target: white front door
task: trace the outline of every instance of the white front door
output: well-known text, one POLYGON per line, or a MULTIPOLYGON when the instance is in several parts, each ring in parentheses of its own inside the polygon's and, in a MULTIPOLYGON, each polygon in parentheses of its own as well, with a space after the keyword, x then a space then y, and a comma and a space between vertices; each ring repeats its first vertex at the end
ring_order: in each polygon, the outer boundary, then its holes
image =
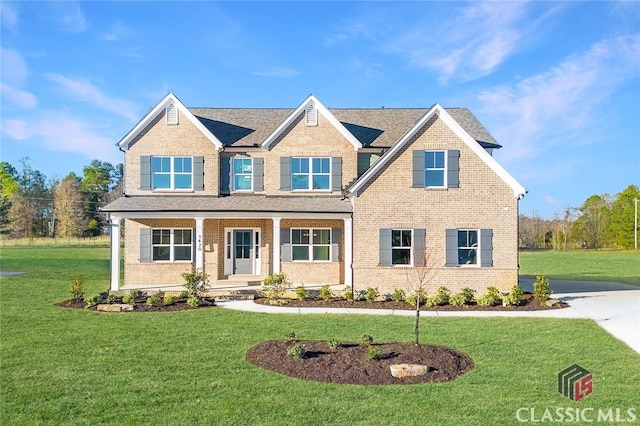
POLYGON ((225 233, 225 275, 260 275, 260 229, 240 229, 226 228, 225 233))

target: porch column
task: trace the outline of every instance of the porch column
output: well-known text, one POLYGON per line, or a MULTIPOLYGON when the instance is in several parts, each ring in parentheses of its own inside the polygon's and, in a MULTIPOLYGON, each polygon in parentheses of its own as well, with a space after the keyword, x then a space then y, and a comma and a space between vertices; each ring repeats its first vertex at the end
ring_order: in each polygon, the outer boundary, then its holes
POLYGON ((110 256, 111 267, 110 286, 110 291, 118 291, 120 282, 120 217, 111 215, 109 218, 111 223, 110 236, 110 247, 111 251, 110 256))
POLYGON ((203 272, 204 262, 203 239, 203 226, 204 218, 196 218, 195 240, 196 244, 195 261, 195 269, 200 272, 203 272))
POLYGON ((345 285, 353 289, 353 269, 352 265, 353 261, 353 239, 352 218, 344 218, 344 262, 345 278, 344 276, 345 285))
POLYGON ((280 273, 280 243, 281 245, 280 236, 280 222, 281 218, 273 218, 273 252, 272 251, 273 257, 273 273, 280 273))

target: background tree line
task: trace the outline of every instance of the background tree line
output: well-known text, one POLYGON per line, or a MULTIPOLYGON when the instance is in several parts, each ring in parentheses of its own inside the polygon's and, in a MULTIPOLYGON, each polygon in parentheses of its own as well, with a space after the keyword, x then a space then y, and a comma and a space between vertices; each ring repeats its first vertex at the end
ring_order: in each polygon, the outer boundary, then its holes
POLYGON ((94 160, 83 168, 83 176, 78 176, 72 172, 62 179, 47 179, 43 173, 32 168, 28 157, 20 160, 17 168, 7 162, 0 162, 0 184, 2 191, 0 202, 0 234, 5 238, 68 237, 92 237, 102 234, 106 223, 106 216, 100 212, 100 207, 119 197, 122 193, 121 184, 123 176, 123 165, 94 160))
POLYGON ((640 208, 640 186, 630 185, 622 191, 614 196, 609 194, 595 195, 588 197, 580 207, 567 208, 563 212, 555 214, 553 219, 547 220, 540 218, 534 212, 532 216, 520 215, 519 220, 519 244, 521 248, 535 249, 542 248, 552 248, 556 250, 564 250, 574 248, 587 248, 592 249, 609 248, 634 249, 635 203, 634 199, 638 199, 640 208))

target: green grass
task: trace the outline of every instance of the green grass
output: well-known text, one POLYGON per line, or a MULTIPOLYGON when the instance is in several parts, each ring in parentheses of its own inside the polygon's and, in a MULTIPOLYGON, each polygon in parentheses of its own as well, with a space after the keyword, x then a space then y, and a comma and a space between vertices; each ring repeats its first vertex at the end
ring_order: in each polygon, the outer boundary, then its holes
POLYGON ((371 334, 377 341, 413 341, 413 317, 386 317, 355 315, 272 315, 237 312, 218 308, 168 313, 109 314, 59 308, 53 304, 66 298, 72 276, 82 273, 90 294, 108 288, 108 247, 5 247, 1 252, 2 270, 24 270, 27 274, 0 279, 0 424, 150 424, 283 425, 298 424, 489 425, 518 424, 515 414, 519 407, 532 407, 541 415, 545 408, 567 407, 580 408, 640 407, 636 378, 640 377, 640 356, 589 320, 477 318, 421 318, 421 341, 453 347, 472 356, 476 368, 450 383, 401 386, 361 386, 314 383, 286 377, 253 366, 245 361, 246 350, 263 340, 283 338, 292 328, 301 339, 358 341, 363 333, 371 334), (573 402, 556 392, 556 374, 576 362, 594 374, 594 393, 581 401, 573 402))
POLYGON ((536 275, 543 274, 550 278, 565 280, 600 281, 626 283, 640 286, 640 251, 577 250, 569 251, 524 251, 520 252, 521 275, 536 275))

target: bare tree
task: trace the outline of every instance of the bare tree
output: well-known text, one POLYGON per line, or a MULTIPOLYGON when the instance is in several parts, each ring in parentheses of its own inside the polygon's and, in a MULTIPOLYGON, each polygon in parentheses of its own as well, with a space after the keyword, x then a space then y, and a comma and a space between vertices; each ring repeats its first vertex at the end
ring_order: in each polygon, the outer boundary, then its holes
POLYGON ((86 224, 86 216, 84 208, 84 198, 81 190, 80 181, 75 175, 69 175, 61 182, 56 183, 53 188, 55 225, 56 235, 65 237, 80 236, 86 224))
POLYGON ((416 346, 419 345, 420 308, 422 299, 427 297, 427 285, 433 280, 435 273, 433 266, 433 262, 429 254, 425 253, 420 259, 416 259, 416 266, 411 269, 412 277, 408 269, 407 274, 407 278, 409 289, 409 294, 415 296, 416 317, 415 315, 414 331, 415 337, 414 342, 416 346))

